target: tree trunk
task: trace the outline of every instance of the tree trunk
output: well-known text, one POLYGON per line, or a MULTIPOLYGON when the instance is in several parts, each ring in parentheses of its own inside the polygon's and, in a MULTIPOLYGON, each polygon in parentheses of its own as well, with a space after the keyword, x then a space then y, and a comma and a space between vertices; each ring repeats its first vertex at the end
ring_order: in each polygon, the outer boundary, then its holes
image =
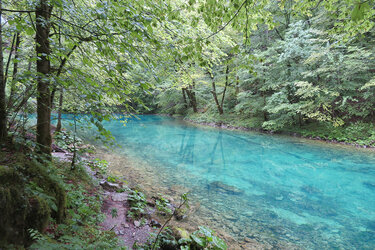
MULTIPOLYGON (((7 126, 6 128, 7 123, 6 102, 6 96, 5 91, 6 85, 4 77, 3 53, 2 32, 2 23, 0 26, 0 144, 1 144, 5 143, 7 135, 7 126)), ((2 5, 2 1, 0 0, 0 21, 2 17, 2 10, 1 12, 2 5)))
POLYGON ((185 92, 186 88, 182 88, 182 93, 185 106, 185 108, 188 108, 188 105, 186 96, 185 92))
POLYGON ((212 81, 212 90, 211 92, 213 96, 215 102, 219 113, 221 115, 223 114, 223 110, 222 107, 221 107, 217 97, 216 86, 214 79, 214 78, 209 71, 208 74, 210 77, 212 81))
POLYGON ((188 96, 190 101, 190 105, 193 109, 194 112, 197 113, 197 104, 196 102, 195 93, 190 89, 191 90, 185 89, 185 91, 188 96))
POLYGON ((10 88, 11 88, 7 106, 8 110, 12 107, 16 90, 16 80, 18 71, 18 67, 19 49, 21 41, 20 33, 17 33, 16 36, 15 52, 14 61, 13 67, 12 80, 10 88))
POLYGON ((196 114, 197 112, 197 104, 196 95, 194 90, 195 88, 195 84, 194 79, 191 85, 189 85, 192 101, 193 110, 196 114))
POLYGON ((227 64, 226 71, 226 80, 225 85, 222 96, 221 103, 221 108, 223 111, 223 106, 226 92, 228 84, 229 84, 229 67, 227 64))
POLYGON ((240 79, 238 75, 236 77, 236 97, 240 92, 240 79))
MULTIPOLYGON (((66 56, 62 59, 56 74, 56 77, 58 77, 60 76, 65 65, 67 61, 70 56, 78 46, 76 43, 66 56)), ((57 89, 57 88, 56 84, 53 88, 51 92, 51 109, 53 108, 54 98, 55 93, 57 89)), ((82 41, 80 41, 79 43, 80 45, 82 41)))
POLYGON ((193 109, 194 113, 197 113, 198 109, 197 111, 197 103, 195 94, 194 89, 195 85, 194 80, 192 84, 189 84, 189 90, 188 88, 184 88, 184 90, 186 93, 189 99, 190 103, 190 105, 193 109))
POLYGON ((58 120, 56 130, 56 132, 60 132, 61 130, 61 117, 62 113, 63 97, 63 92, 64 90, 62 86, 60 89, 59 105, 58 114, 58 120))
POLYGON ((50 129, 51 114, 50 103, 50 91, 49 87, 50 61, 49 57, 50 53, 49 35, 50 31, 50 25, 49 21, 51 10, 51 8, 48 4, 48 0, 40 0, 40 1, 36 9, 36 51, 38 59, 37 62, 37 71, 38 75, 37 84, 37 89, 38 93, 37 100, 37 134, 36 139, 38 146, 38 152, 47 155, 47 158, 51 159, 51 142, 52 144, 50 129))
MULTIPOLYGON (((264 121, 268 121, 268 118, 267 111, 264 109, 263 113, 264 121)), ((267 103, 266 102, 266 95, 264 94, 262 94, 263 98, 263 107, 265 107, 267 103)))

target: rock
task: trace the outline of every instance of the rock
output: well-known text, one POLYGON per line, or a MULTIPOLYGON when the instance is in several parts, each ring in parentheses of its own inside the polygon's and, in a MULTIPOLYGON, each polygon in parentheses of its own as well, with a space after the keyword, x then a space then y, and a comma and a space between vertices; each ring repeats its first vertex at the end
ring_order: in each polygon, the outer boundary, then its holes
POLYGON ((150 226, 153 227, 155 227, 160 228, 161 226, 161 224, 157 221, 153 219, 150 221, 150 226))
POLYGON ((115 230, 116 235, 124 235, 125 234, 124 230, 115 230))
POLYGON ((301 187, 301 190, 306 193, 311 194, 320 194, 321 192, 320 190, 310 185, 305 185, 301 187))
POLYGON ((240 229, 235 226, 234 227, 233 225, 232 230, 235 235, 238 235, 240 233, 240 229))
POLYGON ((233 221, 237 221, 239 219, 235 217, 228 214, 225 214, 223 217, 227 220, 233 221))
POLYGON ((256 241, 247 237, 245 237, 244 240, 244 242, 251 243, 256 243, 256 241))
POLYGON ((246 211, 244 214, 248 217, 249 217, 253 216, 254 212, 252 211, 246 211))
POLYGON ((140 221, 134 221, 134 226, 136 227, 140 227, 141 223, 140 221))
POLYGON ((54 152, 67 153, 67 151, 59 147, 55 144, 52 144, 52 152, 54 152))
POLYGON ((147 201, 147 205, 151 207, 155 207, 155 200, 153 199, 148 199, 147 201))
POLYGON ((109 191, 114 191, 120 188, 120 185, 116 183, 112 183, 105 180, 101 180, 103 181, 100 181, 100 185, 105 189, 109 191))
POLYGON ((121 223, 122 227, 127 228, 131 227, 126 223, 122 223, 122 225, 121 223))
POLYGON ((186 213, 188 212, 184 209, 177 209, 175 213, 175 216, 176 220, 180 221, 181 220, 185 219, 187 217, 186 213))
POLYGON ((188 231, 182 228, 177 227, 173 227, 172 230, 174 235, 177 240, 184 239, 189 239, 190 235, 188 231))
POLYGON ((282 195, 274 198, 278 201, 282 201, 284 198, 282 195))
POLYGON ((363 185, 370 189, 374 189, 375 191, 375 182, 366 181, 362 183, 364 184, 363 185))
POLYGON ((219 181, 215 181, 209 184, 209 188, 217 190, 221 192, 222 192, 235 195, 239 195, 244 193, 244 191, 233 186, 225 184, 219 181))
POLYGON ((116 194, 112 194, 112 200, 114 201, 118 201, 123 202, 121 201, 126 201, 128 197, 128 194, 126 193, 114 193, 116 194))

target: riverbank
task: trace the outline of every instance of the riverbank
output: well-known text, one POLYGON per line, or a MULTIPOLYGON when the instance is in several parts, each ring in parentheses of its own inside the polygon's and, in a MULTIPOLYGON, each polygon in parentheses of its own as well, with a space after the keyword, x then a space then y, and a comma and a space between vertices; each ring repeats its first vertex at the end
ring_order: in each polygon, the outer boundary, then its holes
MULTIPOLYGON (((145 181, 143 177, 135 174, 130 170, 130 164, 126 158, 104 152, 111 152, 105 147, 101 148, 90 145, 80 145, 79 148, 90 149, 88 154, 87 152, 80 156, 80 164, 91 177, 95 184, 93 184, 97 190, 96 195, 100 197, 101 203, 101 212, 105 218, 100 224, 100 227, 103 232, 111 232, 115 234, 118 241, 118 248, 123 247, 134 249, 140 248, 145 249, 178 249, 183 246, 195 247, 200 250, 205 247, 226 250, 227 246, 220 238, 216 237, 216 233, 212 231, 206 231, 211 235, 207 235, 199 230, 201 224, 195 224, 195 227, 187 227, 188 224, 178 222, 182 221, 186 222, 191 212, 192 205, 187 205, 187 200, 181 199, 186 196, 181 192, 176 196, 167 195, 159 189, 151 189, 145 190, 145 181), (122 170, 126 169, 125 174, 114 170, 112 166, 118 162, 122 170), (196 239, 200 239, 205 241, 204 245, 197 245, 196 239), (208 237, 215 239, 213 243, 208 237)), ((62 162, 71 162, 73 156, 71 152, 56 152, 52 154, 62 162)), ((231 249, 245 249, 240 247, 231 247, 231 249)))
POLYGON ((325 142, 328 143, 352 146, 359 148, 367 148, 375 150, 375 124, 369 123, 356 123, 343 127, 335 127, 329 123, 316 123, 306 124, 300 127, 298 126, 293 126, 287 127, 279 131, 275 131, 263 130, 262 125, 263 119, 253 118, 240 118, 234 114, 214 115, 207 115, 204 113, 194 113, 186 116, 182 117, 185 121, 196 124, 213 127, 232 130, 253 131, 268 134, 275 134, 296 137, 325 142))
MULTIPOLYGON (((163 196, 172 203, 177 203, 180 199, 181 195, 185 193, 189 194, 189 209, 185 211, 185 216, 179 220, 174 220, 170 222, 170 226, 174 228, 182 228, 190 233, 195 231, 200 225, 204 225, 213 229, 221 239, 224 239, 228 246, 228 249, 271 249, 275 248, 282 249, 299 249, 296 245, 286 241, 266 239, 259 234, 255 233, 239 235, 240 231, 252 226, 247 224, 241 225, 233 222, 240 221, 236 214, 232 214, 230 210, 226 211, 225 215, 221 215, 217 210, 213 210, 209 207, 204 206, 200 200, 190 194, 192 192, 191 188, 184 186, 184 184, 169 186, 160 173, 160 169, 156 168, 139 159, 130 158, 105 148, 96 149, 95 157, 102 159, 108 163, 108 168, 110 175, 114 175, 126 180, 129 185, 135 187, 145 193, 147 197, 163 196)), ((160 222, 164 223, 165 219, 159 217, 160 222)), ((220 191, 225 193, 225 190, 220 191)))
POLYGON ((32 149, 24 145, 13 144, 0 149, 0 211, 2 215, 0 219, 0 248, 35 249, 125 249, 180 249, 180 247, 194 247, 194 249, 212 248, 225 250, 227 247, 223 240, 217 237, 215 232, 205 227, 190 227, 187 231, 181 223, 177 225, 174 221, 187 220, 187 198, 183 195, 174 199, 155 190, 146 196, 140 188, 142 184, 142 178, 132 179, 128 173, 126 179, 108 171, 109 162, 98 158, 96 148, 75 137, 73 147, 70 132, 63 131, 54 136, 52 161, 46 161, 35 154, 32 149))

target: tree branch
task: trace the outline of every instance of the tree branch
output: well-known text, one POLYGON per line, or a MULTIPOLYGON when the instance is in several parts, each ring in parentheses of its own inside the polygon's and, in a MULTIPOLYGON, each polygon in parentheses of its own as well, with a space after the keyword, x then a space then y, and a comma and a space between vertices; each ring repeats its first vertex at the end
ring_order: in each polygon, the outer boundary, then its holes
POLYGON ((226 28, 237 16, 242 8, 247 2, 249 0, 245 0, 241 5, 239 8, 230 20, 223 26, 215 32, 204 38, 201 40, 205 40, 208 39, 213 36, 217 34, 226 28))
POLYGON ((1 8, 1 11, 10 12, 26 13, 32 13, 37 11, 34 10, 14 10, 1 8))

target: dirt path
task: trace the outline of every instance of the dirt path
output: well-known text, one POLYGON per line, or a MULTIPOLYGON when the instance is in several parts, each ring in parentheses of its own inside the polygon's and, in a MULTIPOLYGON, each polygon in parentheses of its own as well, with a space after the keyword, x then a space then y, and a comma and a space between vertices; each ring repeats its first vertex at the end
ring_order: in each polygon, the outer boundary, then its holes
MULTIPOLYGON (((101 181, 103 189, 102 196, 103 197, 102 210, 106 217, 104 222, 101 225, 104 231, 114 231, 119 238, 121 244, 130 248, 134 245, 135 242, 144 243, 148 240, 150 233, 156 229, 152 229, 152 223, 155 223, 155 220, 145 218, 141 221, 135 221, 127 217, 127 213, 129 209, 128 198, 128 192, 117 193, 115 190, 118 184, 109 183, 105 181, 101 181)), ((53 152, 52 155, 61 161, 66 162, 71 162, 72 157, 72 153, 68 152, 53 152)), ((97 179, 95 175, 96 173, 87 166, 88 173, 95 179, 97 179)), ((82 159, 88 160, 88 158, 84 158, 82 159)))
POLYGON ((125 246, 132 247, 135 242, 145 243, 149 237, 149 233, 153 230, 148 219, 143 223, 140 221, 134 221, 126 217, 129 209, 129 205, 127 201, 128 194, 124 192, 125 193, 108 192, 108 191, 104 193, 104 199, 102 208, 102 212, 106 215, 106 219, 102 224, 103 230, 111 230, 115 232, 125 246), (117 215, 113 216, 114 212, 117 215))

